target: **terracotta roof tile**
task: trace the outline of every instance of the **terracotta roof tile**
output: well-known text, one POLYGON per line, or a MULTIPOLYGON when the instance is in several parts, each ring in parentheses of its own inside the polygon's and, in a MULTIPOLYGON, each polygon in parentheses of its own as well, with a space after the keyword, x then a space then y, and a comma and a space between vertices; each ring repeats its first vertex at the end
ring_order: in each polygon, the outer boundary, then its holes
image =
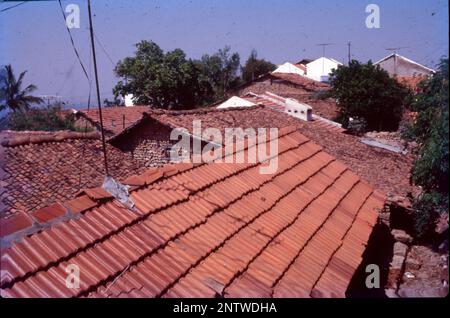
POLYGON ((32 213, 32 216, 40 223, 44 223, 44 224, 52 220, 62 216, 66 215, 67 211, 67 210, 64 206, 59 203, 55 203, 55 204, 37 210, 32 213))
POLYGON ((30 217, 23 213, 19 213, 19 214, 4 219, 0 219, 0 237, 4 237, 9 235, 13 233, 21 231, 31 227, 33 225, 33 221, 30 217))
MULTIPOLYGON (((102 109, 103 123, 104 129, 111 134, 115 134, 119 133, 123 130, 132 125, 137 121, 142 118, 143 113, 149 110, 151 108, 148 106, 135 106, 131 107, 106 107, 102 109)), ((82 110, 77 113, 87 119, 99 128, 100 122, 99 113, 97 109, 92 109, 88 110, 82 110)))
MULTIPOLYGON (((100 189, 83 190, 79 197, 54 208, 61 214, 66 206, 72 213, 80 212, 77 218, 62 220, 15 242, 1 253, 1 296, 6 297, 70 297, 79 296, 102 297, 212 297, 216 296, 247 297, 265 297, 343 295, 359 263, 376 218, 377 210, 384 205, 382 196, 375 194, 370 186, 291 127, 280 132, 279 170, 271 175, 258 174, 258 164, 224 164, 180 165, 158 170, 151 170, 133 179, 140 187, 130 192, 136 206, 132 211, 114 199, 105 201, 109 196, 100 189), (79 288, 65 288, 66 268, 69 264, 78 266, 82 274, 79 288), (335 275, 338 279, 334 286, 329 283, 335 275), (150 178, 157 173, 159 178, 150 178)), ((54 209, 41 210, 42 220, 54 209)))
MULTIPOLYGON (((104 170, 101 141, 96 139, 67 139, 37 144, 30 143, 2 148, 3 155, 2 162, 2 169, 6 172, 0 176, 3 191, 0 195, 1 208, 0 213, 0 218, 20 212, 30 213, 34 210, 48 206, 57 202, 71 199, 83 189, 101 186, 104 180, 104 170)), ((134 160, 130 154, 124 153, 107 144, 107 152, 110 162, 109 166, 110 174, 119 181, 130 175, 142 172, 144 168, 134 160)), ((95 190, 88 190, 89 194, 94 200, 101 199, 107 200, 108 195, 99 193, 100 189, 95 190)), ((23 133, 7 132, 9 136, 23 135, 23 133)), ((34 132, 35 135, 42 134, 42 132, 34 132)))

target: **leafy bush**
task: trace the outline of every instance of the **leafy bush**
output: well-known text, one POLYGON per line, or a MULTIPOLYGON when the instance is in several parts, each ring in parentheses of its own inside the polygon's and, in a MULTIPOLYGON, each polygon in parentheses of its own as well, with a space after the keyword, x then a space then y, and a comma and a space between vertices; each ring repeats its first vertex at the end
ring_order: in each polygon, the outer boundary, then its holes
POLYGON ((448 196, 449 184, 449 116, 448 93, 448 59, 443 59, 440 64, 438 72, 427 81, 422 83, 421 92, 416 96, 412 105, 412 109, 417 112, 417 116, 410 132, 415 137, 418 144, 417 156, 412 171, 412 181, 423 188, 422 194, 414 201, 416 235, 423 238, 434 229, 434 223, 438 215, 449 211, 449 200, 448 196))
POLYGON ((340 118, 344 128, 351 122, 350 118, 356 119, 359 122, 365 122, 367 130, 388 131, 396 131, 402 116, 402 112, 410 93, 409 89, 398 83, 396 79, 390 77, 389 74, 378 66, 374 66, 370 61, 366 64, 362 64, 356 60, 352 60, 348 66, 341 66, 331 72, 330 79, 331 89, 322 95, 323 98, 331 97, 336 99, 340 118))
POLYGON ((8 123, 8 127, 13 130, 24 131, 24 130, 37 131, 54 131, 61 130, 84 131, 90 130, 75 125, 75 118, 74 114, 64 114, 61 110, 61 105, 52 105, 42 108, 33 108, 27 111, 20 111, 9 114, 8 123))

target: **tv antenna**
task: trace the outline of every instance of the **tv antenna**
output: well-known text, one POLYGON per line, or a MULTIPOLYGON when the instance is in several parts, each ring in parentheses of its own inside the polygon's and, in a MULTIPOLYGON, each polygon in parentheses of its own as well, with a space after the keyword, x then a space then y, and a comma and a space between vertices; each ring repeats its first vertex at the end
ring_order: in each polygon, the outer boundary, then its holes
POLYGON ((322 57, 325 57, 325 50, 326 46, 332 45, 334 43, 320 43, 316 45, 318 46, 322 46, 322 57))
MULTIPOLYGON (((334 43, 320 43, 316 45, 318 46, 322 46, 322 56, 324 59, 325 55, 325 51, 326 47, 333 44, 334 43)), ((323 74, 325 70, 324 69, 324 65, 325 61, 323 58, 322 69, 322 74, 323 74)))
POLYGON ((394 64, 394 76, 397 76, 397 53, 400 49, 409 48, 407 47, 395 47, 391 48, 386 48, 385 50, 392 52, 393 52, 394 64))

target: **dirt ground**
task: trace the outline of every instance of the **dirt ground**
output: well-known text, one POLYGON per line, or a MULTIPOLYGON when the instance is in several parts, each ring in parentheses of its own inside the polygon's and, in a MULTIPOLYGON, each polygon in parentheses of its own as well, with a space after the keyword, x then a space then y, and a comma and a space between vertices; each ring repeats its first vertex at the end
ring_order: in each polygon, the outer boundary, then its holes
POLYGON ((405 262, 405 270, 397 294, 400 297, 445 297, 448 293, 449 289, 448 285, 449 277, 448 261, 449 257, 448 251, 448 247, 444 250, 421 245, 413 245, 410 249, 405 262))

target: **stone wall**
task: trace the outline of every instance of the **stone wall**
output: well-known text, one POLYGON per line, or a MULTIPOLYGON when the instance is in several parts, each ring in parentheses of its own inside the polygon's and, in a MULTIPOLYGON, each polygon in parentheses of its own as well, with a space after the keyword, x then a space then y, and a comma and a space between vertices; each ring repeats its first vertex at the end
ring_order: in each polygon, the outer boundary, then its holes
POLYGON ((147 167, 161 166, 167 162, 168 156, 166 149, 171 146, 174 142, 170 141, 170 136, 171 128, 151 119, 146 119, 128 132, 126 132, 111 142, 112 145, 118 148, 123 152, 130 153, 133 159, 137 161, 141 165, 147 167))

